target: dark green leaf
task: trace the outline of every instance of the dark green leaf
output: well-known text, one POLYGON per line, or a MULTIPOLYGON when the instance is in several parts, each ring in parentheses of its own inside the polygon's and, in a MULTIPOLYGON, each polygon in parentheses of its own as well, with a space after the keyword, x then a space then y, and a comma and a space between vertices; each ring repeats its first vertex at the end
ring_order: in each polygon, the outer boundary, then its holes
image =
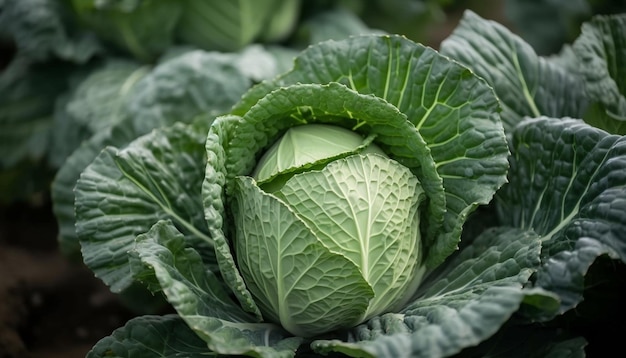
POLYGON ((180 357, 191 358, 205 358, 210 352, 206 343, 192 331, 182 319, 174 314, 164 316, 142 316, 129 320, 125 326, 117 329, 109 336, 102 339, 87 353, 86 358, 137 358, 141 357, 170 358, 180 357))
POLYGON ((0 7, 0 33, 7 35, 15 42, 20 61, 37 62, 45 62, 56 58, 82 64, 102 51, 101 45, 96 37, 74 24, 66 8, 63 1, 51 0, 4 0, 0 7))
POLYGON ((573 49, 580 63, 580 71, 585 79, 587 92, 594 105, 586 113, 584 118, 588 123, 616 134, 626 134, 626 15, 615 15, 613 16, 598 16, 582 26, 582 34, 573 45, 573 49))
POLYGON ((464 15, 459 25, 454 31, 441 45, 441 52, 465 64, 482 77, 494 88, 503 108, 502 117, 507 135, 511 134, 515 126, 525 117, 537 117, 542 115, 558 118, 569 116, 580 119, 587 107, 587 102, 583 79, 547 59, 537 56, 532 47, 502 25, 482 18, 468 10, 464 15))
POLYGON ((538 118, 524 121, 513 134, 510 182, 498 193, 497 204, 500 221, 507 225, 533 230, 543 237, 544 245, 544 254, 550 258, 540 272, 538 282, 543 287, 556 292, 563 298, 562 309, 567 310, 580 302, 585 273, 597 257, 604 254, 626 261, 626 140, 622 136, 610 135, 579 120, 567 119, 538 118))
POLYGON ((133 245, 136 235, 144 233, 159 219, 172 219, 185 234, 190 243, 204 249, 210 259, 212 240, 207 236, 200 195, 201 185, 204 175, 205 152, 204 145, 208 123, 193 126, 180 124, 155 131, 132 142, 124 149, 120 150, 107 146, 83 172, 75 187, 76 203, 76 232, 81 243, 84 262, 115 292, 119 292, 132 282, 128 261, 127 252, 133 245))

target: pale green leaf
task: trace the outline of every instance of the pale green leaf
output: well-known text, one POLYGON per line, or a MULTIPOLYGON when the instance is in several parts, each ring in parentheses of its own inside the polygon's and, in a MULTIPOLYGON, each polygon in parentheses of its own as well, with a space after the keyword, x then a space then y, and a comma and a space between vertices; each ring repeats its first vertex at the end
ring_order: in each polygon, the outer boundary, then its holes
POLYGON ((291 178, 277 194, 298 216, 304 220, 319 239, 331 252, 340 253, 351 261, 359 268, 364 279, 372 286, 375 296, 370 302, 365 317, 368 318, 400 307, 417 287, 424 271, 421 267, 422 255, 419 209, 424 193, 414 175, 405 167, 391 160, 375 154, 355 155, 334 161, 321 170, 302 173, 291 178))
MULTIPOLYGON (((280 133, 290 127, 310 123, 326 123, 345 127, 365 136, 375 135, 375 143, 388 155, 413 171, 416 175, 429 198, 429 233, 426 237, 428 250, 432 250, 427 256, 427 266, 433 266, 447 257, 457 244, 458 238, 450 237, 435 241, 435 236, 442 223, 446 210, 444 189, 429 148, 415 126, 396 108, 380 98, 370 95, 362 95, 339 83, 331 82, 327 85, 313 84, 298 84, 280 88, 272 92, 263 98, 244 115, 242 124, 237 128, 238 134, 230 152, 227 157, 238 162, 231 164, 237 170, 233 173, 248 174, 256 163, 255 158, 249 153, 257 153, 276 140, 280 133), (430 248, 432 242, 438 243, 430 248)), ((248 93, 254 94, 255 89, 248 93)))
POLYGON ((322 124, 307 124, 309 125, 289 128, 285 134, 267 150, 259 160, 251 176, 262 186, 265 191, 270 191, 266 182, 275 186, 276 181, 283 183, 295 173, 322 167, 331 161, 354 154, 361 153, 373 152, 386 156, 382 150, 372 142, 376 136, 362 137, 358 134, 342 127, 322 124))
POLYGON ((234 190, 234 204, 235 247, 239 268, 265 317, 280 324, 294 335, 307 337, 354 325, 363 319, 374 292, 362 275, 359 267, 342 255, 329 250, 309 226, 277 198, 264 192, 248 177, 237 177, 234 190))
POLYGON ((238 125, 240 117, 226 115, 217 118, 209 130, 206 142, 207 163, 204 180, 202 186, 202 195, 205 217, 210 235, 214 242, 216 256, 220 272, 226 284, 232 291, 246 311, 254 314, 260 320, 261 313, 245 283, 236 265, 231 249, 229 240, 231 232, 228 225, 232 222, 226 215, 226 195, 225 191, 227 171, 226 160, 226 153, 232 139, 233 128, 238 125))
POLYGON ((382 100, 369 96, 360 95, 340 84, 332 83, 328 85, 297 85, 280 89, 270 95, 243 117, 228 115, 217 118, 209 133, 207 141, 207 154, 208 162, 203 191, 205 215, 212 237, 215 241, 218 261, 226 282, 237 296, 243 305, 253 312, 258 310, 237 269, 228 242, 230 237, 228 232, 229 220, 224 209, 227 196, 231 193, 232 182, 236 176, 250 174, 262 149, 277 139, 281 131, 298 124, 325 122, 350 128, 355 126, 373 135, 384 145, 386 150, 406 165, 422 172, 422 186, 432 193, 431 204, 437 208, 441 219, 443 208, 443 192, 439 178, 429 157, 428 149, 417 131, 397 109, 382 100))

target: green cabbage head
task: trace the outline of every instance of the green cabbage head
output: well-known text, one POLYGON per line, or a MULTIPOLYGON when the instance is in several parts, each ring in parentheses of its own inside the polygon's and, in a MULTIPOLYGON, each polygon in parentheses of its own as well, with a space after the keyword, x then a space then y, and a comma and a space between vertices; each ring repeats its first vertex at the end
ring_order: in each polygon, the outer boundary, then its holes
POLYGON ((267 150, 257 165, 252 178, 241 176, 236 179, 234 219, 237 264, 263 315, 298 336, 312 336, 339 328, 353 326, 373 316, 400 309, 414 291, 422 276, 419 207, 425 197, 418 180, 409 169, 387 157, 379 147, 352 131, 333 125, 309 124, 291 128, 267 150))
MULTIPOLYGON (((125 342, 146 338, 167 345, 168 352, 247 356, 274 358, 339 353, 356 357, 443 357, 453 355, 494 335, 526 301, 557 308, 553 297, 525 287, 540 264, 541 238, 535 232, 507 227, 490 228, 479 235, 471 230, 463 231, 469 216, 479 205, 490 203, 497 190, 507 181, 509 149, 499 113, 500 105, 491 87, 467 68, 401 36, 360 36, 341 41, 329 41, 307 48, 295 60, 292 70, 254 86, 224 115, 158 129, 120 149, 108 146, 83 172, 76 185, 76 231, 86 265, 115 292, 125 291, 138 281, 153 291, 162 293, 176 311, 177 316, 151 316, 131 322, 95 347, 90 357, 124 356, 125 342)), ((144 345, 155 351, 166 351, 152 343, 144 345)))

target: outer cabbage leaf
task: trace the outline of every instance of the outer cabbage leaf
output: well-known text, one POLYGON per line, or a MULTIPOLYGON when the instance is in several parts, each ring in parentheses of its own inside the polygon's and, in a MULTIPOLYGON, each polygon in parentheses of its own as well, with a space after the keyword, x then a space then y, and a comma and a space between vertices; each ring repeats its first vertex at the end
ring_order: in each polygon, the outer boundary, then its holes
POLYGON ((131 319, 122 327, 115 330, 111 335, 100 340, 94 346, 87 354, 86 358, 102 358, 109 357, 132 358, 139 354, 145 356, 149 355, 162 358, 173 358, 183 356, 187 358, 205 358, 208 349, 206 342, 196 335, 178 315, 167 315, 165 316, 142 316, 131 319))
POLYGON ((254 355, 260 357, 293 357, 301 341, 299 337, 291 337, 280 326, 269 323, 257 323, 256 318, 242 310, 231 298, 223 285, 212 272, 207 269, 200 256, 194 249, 189 247, 185 237, 170 222, 159 221, 145 234, 139 235, 132 255, 142 263, 133 262, 133 271, 137 278, 157 282, 163 292, 184 321, 206 342, 209 349, 217 353, 224 354, 254 355))
POLYGON ((204 122, 193 126, 181 124, 155 131, 136 140, 122 150, 107 146, 83 172, 76 185, 76 232, 81 244, 83 258, 87 266, 116 293, 131 285, 132 279, 129 267, 127 253, 133 246, 136 235, 147 232, 154 223, 161 219, 172 219, 190 242, 200 249, 204 248, 205 257, 210 264, 212 240, 206 235, 206 226, 202 213, 202 203, 199 194, 204 174, 203 164, 206 160, 204 145, 208 123, 204 122))
POLYGON ((580 63, 580 71, 585 79, 587 93, 593 102, 589 112, 583 117, 588 123, 613 133, 622 135, 626 134, 626 14, 610 16, 596 16, 590 22, 583 24, 581 36, 574 42, 573 49, 580 63))
MULTIPOLYGON (((114 70, 121 70, 112 74, 106 68, 87 78, 79 87, 88 86, 91 90, 80 95, 76 94, 69 103, 69 110, 76 117, 74 121, 85 121, 95 128, 103 122, 109 122, 109 127, 101 129, 72 153, 57 173, 52 185, 53 210, 57 219, 60 232, 59 237, 60 248, 65 254, 77 255, 78 241, 74 227, 74 187, 81 173, 96 157, 105 146, 123 148, 134 139, 160 126, 166 126, 178 122, 190 122, 201 113, 207 113, 207 119, 227 111, 251 85, 252 81, 244 75, 236 59, 243 59, 243 55, 226 56, 221 54, 198 51, 191 51, 162 62, 139 80, 135 82, 137 76, 142 75, 142 70, 131 71, 129 67, 128 78, 115 76, 125 71, 115 66, 114 70), (112 86, 107 88, 101 83, 101 77, 106 75, 112 86), (102 114, 104 102, 111 105, 105 108, 107 113, 102 114), (132 91, 126 92, 129 85, 132 85, 132 91), (93 83, 96 79, 100 79, 97 83, 93 83)), ((268 71, 264 75, 269 76, 274 74, 268 71)))
POLYGON ((240 271, 246 279, 247 286, 256 299, 257 304, 267 319, 278 323, 294 335, 302 337, 314 336, 332 330, 351 326, 361 322, 374 292, 362 274, 359 266, 344 256, 329 248, 319 239, 314 230, 284 203, 271 194, 264 193, 249 177, 237 177, 233 204, 235 235, 235 247, 240 271))
POLYGON ((47 160, 54 168, 60 168, 68 157, 86 140, 92 135, 101 131, 106 131, 110 127, 121 121, 124 117, 123 108, 136 83, 149 71, 147 67, 141 67, 134 62, 118 59, 112 59, 105 61, 100 67, 79 72, 80 76, 73 76, 72 85, 68 93, 58 96, 56 101, 53 124, 51 131, 51 148, 47 160))
POLYGON ((261 320, 261 313, 236 266, 229 242, 229 225, 233 222, 226 216, 226 195, 225 191, 227 170, 226 165, 226 154, 232 139, 233 129, 239 124, 240 117, 228 115, 216 118, 209 131, 206 142, 207 162, 204 181, 202 185, 202 195, 205 217, 210 235, 214 242, 216 256, 220 272, 225 282, 232 291, 245 310, 254 314, 261 320))
POLYGON ((202 114, 213 116, 227 112, 230 108, 252 84, 251 79, 243 73, 236 60, 238 56, 228 56, 218 53, 197 50, 182 55, 160 64, 147 76, 137 83, 134 91, 133 98, 129 100, 126 110, 138 133, 146 133, 155 128, 170 125, 178 121, 189 121, 197 115, 202 114))
MULTIPOLYGON (((539 293, 524 288, 532 273, 539 267, 541 246, 538 235, 528 231, 508 228, 494 228, 486 231, 471 244, 438 268, 420 288, 419 295, 405 308, 395 313, 384 314, 352 329, 346 342, 335 340, 319 340, 312 343, 313 349, 320 353, 335 351, 351 356, 370 357, 384 356, 403 357, 443 357, 457 353, 464 348, 476 345, 492 335, 516 312, 528 295, 535 295, 539 293)), ((554 299, 547 294, 545 298, 546 309, 553 309, 555 305, 554 299)))
MULTIPOLYGON (((428 146, 438 176, 442 178, 445 191, 445 206, 441 206, 441 193, 422 175, 418 175, 431 201, 426 242, 437 254, 427 254, 427 266, 434 267, 456 249, 462 225, 477 205, 488 203, 497 189, 505 182, 508 150, 498 112, 498 102, 491 88, 469 70, 430 49, 414 43, 400 36, 361 36, 342 41, 329 41, 308 48, 297 57, 293 70, 272 81, 253 87, 233 109, 232 114, 243 115, 262 98, 274 89, 298 83, 321 83, 340 82, 358 93, 377 97, 396 107, 417 129, 428 146)), ((421 157, 422 172, 430 170, 421 157)))
POLYGON ((562 311, 573 307, 581 301, 585 273, 598 256, 605 254, 626 262, 626 142, 623 137, 606 133, 579 120, 567 119, 538 118, 524 121, 513 134, 510 182, 497 195, 497 205, 499 220, 504 224, 533 230, 543 237, 544 253, 549 259, 539 273, 537 283, 545 288, 559 293, 563 300, 562 311))
POLYGON ((76 234, 75 223, 75 185, 81 174, 106 146, 119 147, 124 147, 138 136, 128 121, 123 121, 118 124, 97 133, 84 142, 67 158, 54 177, 51 188, 51 194, 53 205, 53 211, 58 224, 58 241, 60 251, 67 257, 75 259, 80 258, 80 243, 76 234))
POLYGON ((582 78, 547 59, 537 56, 532 47, 500 24, 482 18, 468 10, 464 15, 459 25, 447 39, 442 42, 440 51, 444 54, 451 57, 466 65, 487 81, 494 89, 502 105, 502 119, 508 136, 516 125, 525 117, 537 117, 542 115, 558 118, 567 116, 581 118, 587 107, 587 101, 582 78))
POLYGON ((113 125, 124 118, 124 106, 138 82, 150 72, 150 68, 131 61, 120 59, 109 59, 101 67, 94 70, 72 90, 68 103, 66 104, 68 115, 70 115, 74 122, 86 127, 93 133, 97 132, 113 125))

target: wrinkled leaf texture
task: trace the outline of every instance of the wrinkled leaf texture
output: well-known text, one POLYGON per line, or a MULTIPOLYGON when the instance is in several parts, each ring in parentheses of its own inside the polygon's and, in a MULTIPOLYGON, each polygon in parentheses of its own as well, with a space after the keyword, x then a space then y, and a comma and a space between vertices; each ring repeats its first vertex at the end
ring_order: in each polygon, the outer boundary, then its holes
POLYGON ((297 57, 292 71, 254 87, 233 110, 233 114, 242 115, 268 93, 275 89, 298 83, 322 83, 338 82, 363 95, 372 95, 396 107, 418 130, 426 143, 433 160, 420 158, 419 176, 431 201, 426 242, 433 252, 426 255, 427 267, 434 267, 455 250, 460 236, 461 227, 467 216, 477 205, 489 203, 495 191, 505 182, 504 175, 508 166, 506 159, 508 150, 498 112, 498 103, 491 88, 465 68, 440 55, 435 51, 399 36, 362 36, 343 41, 330 41, 308 48, 297 57))
POLYGON ((532 230, 542 236, 546 263, 538 275, 537 283, 544 288, 557 292, 562 299, 562 312, 574 307, 581 301, 585 275, 589 267, 599 255, 606 255, 626 262, 625 218, 626 208, 626 142, 622 136, 612 135, 575 119, 558 119, 543 117, 522 122, 513 134, 510 181, 497 195, 498 217, 503 224, 532 230))

